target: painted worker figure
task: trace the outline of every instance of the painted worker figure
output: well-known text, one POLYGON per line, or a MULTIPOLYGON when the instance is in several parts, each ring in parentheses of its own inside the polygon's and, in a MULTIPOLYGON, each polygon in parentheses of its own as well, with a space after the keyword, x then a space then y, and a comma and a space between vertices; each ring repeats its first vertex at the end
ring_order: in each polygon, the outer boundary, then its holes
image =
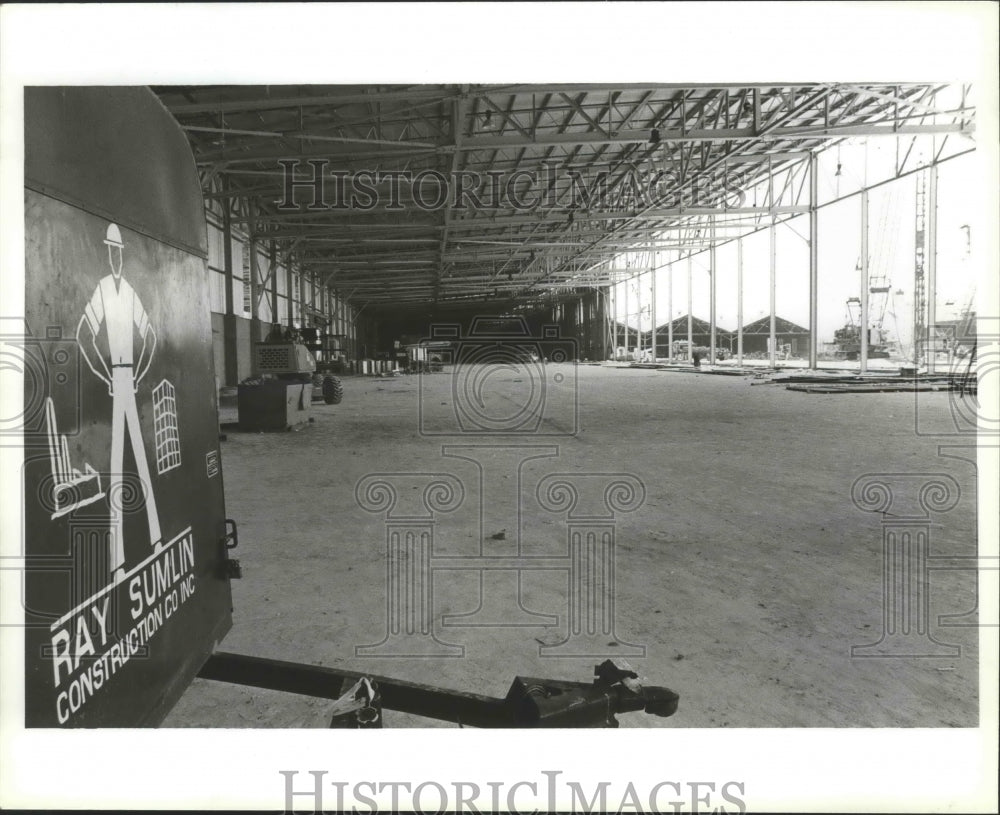
POLYGON ((112 399, 111 457, 108 493, 111 511, 110 569, 115 584, 124 580, 125 566, 123 530, 124 518, 123 470, 125 435, 129 437, 138 475, 143 487, 151 547, 157 551, 163 543, 141 430, 136 401, 138 384, 149 370, 156 344, 156 336, 138 296, 130 284, 122 277, 123 243, 119 227, 113 223, 108 226, 105 240, 111 272, 101 279, 85 309, 77 328, 77 341, 84 358, 95 375, 105 382, 112 399), (98 340, 102 325, 106 328, 107 356, 99 349, 98 340), (137 359, 134 352, 136 330, 142 341, 137 359))

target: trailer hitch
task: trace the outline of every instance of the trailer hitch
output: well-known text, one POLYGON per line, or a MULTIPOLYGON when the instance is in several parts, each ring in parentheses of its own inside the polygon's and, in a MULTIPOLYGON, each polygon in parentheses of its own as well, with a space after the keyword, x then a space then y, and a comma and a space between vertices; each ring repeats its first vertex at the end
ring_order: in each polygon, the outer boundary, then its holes
POLYGON ((669 717, 677 711, 679 695, 665 687, 643 687, 636 674, 621 660, 608 660, 596 666, 594 682, 584 683, 516 676, 505 698, 497 698, 361 673, 228 653, 215 653, 204 664, 198 677, 336 700, 332 710, 331 727, 381 726, 383 708, 481 728, 618 727, 617 714, 638 710, 660 717, 669 717))
POLYGON ((220 578, 229 580, 242 578, 242 568, 239 560, 228 556, 229 551, 236 548, 239 542, 237 526, 235 520, 226 518, 223 523, 223 531, 219 541, 222 551, 219 573, 220 578))
POLYGON ((677 711, 679 695, 664 687, 644 687, 639 683, 637 674, 622 660, 608 660, 594 667, 595 681, 591 684, 522 677, 516 677, 505 700, 513 715, 514 727, 604 727, 615 728, 620 726, 614 714, 640 710, 659 717, 669 717, 677 711))

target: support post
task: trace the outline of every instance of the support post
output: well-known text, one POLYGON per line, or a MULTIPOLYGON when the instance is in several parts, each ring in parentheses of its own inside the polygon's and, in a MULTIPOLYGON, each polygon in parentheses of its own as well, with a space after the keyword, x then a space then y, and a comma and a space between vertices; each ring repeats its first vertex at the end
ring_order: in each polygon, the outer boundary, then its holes
POLYGON ((606 361, 608 357, 608 343, 609 333, 608 310, 608 290, 603 288, 598 288, 597 292, 599 308, 599 316, 602 334, 601 345, 602 361, 606 361))
POLYGON ((610 287, 611 301, 611 313, 612 311, 611 322, 612 346, 611 353, 613 358, 617 359, 618 335, 618 296, 616 283, 613 281, 610 287))
POLYGON ((809 200, 809 326, 810 331, 808 356, 810 369, 815 370, 818 366, 818 208, 818 157, 816 153, 812 153, 809 160, 810 165, 809 170, 810 187, 809 200))
POLYGON ((269 251, 270 281, 270 287, 272 323, 279 323, 278 308, 277 269, 277 249, 275 241, 271 239, 269 251))
MULTIPOLYGON (((233 288, 234 280, 232 246, 232 215, 231 211, 232 201, 228 196, 222 199, 223 207, 223 250, 225 281, 225 314, 223 318, 223 342, 225 373, 225 384, 234 386, 239 382, 237 335, 233 288)), ((228 183, 225 182, 224 190, 228 191, 228 183)))
POLYGON ((860 273, 860 314, 859 318, 860 334, 860 372, 864 374, 867 370, 869 344, 869 330, 868 319, 869 297, 869 277, 868 273, 869 255, 868 236, 869 226, 869 191, 865 188, 861 193, 861 213, 862 223, 860 273))
POLYGON ((285 270, 286 276, 287 308, 287 324, 289 328, 294 326, 295 299, 294 295, 293 280, 292 263, 290 254, 286 254, 285 270))
POLYGON ((642 275, 641 270, 632 277, 636 283, 636 314, 637 318, 636 335, 636 357, 637 361, 641 361, 643 348, 642 329, 642 292, 641 279, 642 275))
POLYGON ((715 236, 715 219, 712 215, 710 223, 710 239, 711 243, 709 253, 710 310, 710 346, 709 363, 713 366, 716 362, 716 282, 717 274, 715 236))
POLYGON ((250 296, 250 328, 251 344, 262 339, 260 330, 259 307, 260 288, 256 236, 256 204, 253 198, 247 200, 248 216, 248 233, 247 250, 249 254, 250 296))
POLYGON ((938 166, 934 162, 929 169, 929 175, 926 232, 926 258, 927 280, 926 292, 927 308, 927 323, 925 347, 925 354, 928 374, 936 373, 936 345, 935 341, 936 307, 936 261, 937 215, 937 194, 938 166))
POLYGON ((777 352, 776 343, 776 227, 776 221, 773 216, 769 232, 770 245, 769 284, 770 291, 769 300, 770 318, 769 327, 769 343, 770 349, 769 358, 771 368, 776 367, 777 352))
POLYGON ((687 267, 688 275, 688 304, 687 327, 688 355, 688 361, 692 364, 694 360, 693 353, 693 321, 692 317, 693 301, 693 278, 692 257, 689 251, 687 267))
POLYGON ((624 292, 624 312, 623 323, 625 340, 624 344, 626 360, 630 354, 630 340, 629 317, 629 291, 630 279, 626 279, 623 284, 624 292))
POLYGON ((673 307, 672 303, 673 285, 673 261, 667 265, 668 271, 668 293, 667 297, 668 301, 668 362, 673 362, 673 307))
POLYGON ((741 368, 743 364, 743 248, 742 237, 737 240, 737 349, 737 362, 741 368))
POLYGON ((651 329, 652 360, 655 364, 658 354, 657 322, 656 299, 656 264, 658 252, 652 250, 651 255, 651 329))

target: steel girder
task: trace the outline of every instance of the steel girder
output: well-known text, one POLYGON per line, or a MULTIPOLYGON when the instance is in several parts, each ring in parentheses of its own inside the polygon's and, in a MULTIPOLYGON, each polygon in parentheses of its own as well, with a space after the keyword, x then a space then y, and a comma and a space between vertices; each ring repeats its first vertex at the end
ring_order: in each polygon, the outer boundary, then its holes
POLYGON ((530 302, 557 290, 613 283, 616 255, 649 247, 696 250, 757 230, 764 223, 810 211, 809 156, 851 135, 909 138, 925 134, 973 134, 976 115, 963 90, 959 105, 945 101, 948 84, 891 83, 733 84, 673 84, 155 87, 156 92, 188 133, 211 205, 228 208, 234 223, 244 223, 258 240, 276 241, 282 255, 333 287, 353 289, 352 303, 429 303, 509 292, 514 301, 530 302), (312 206, 319 182, 325 199, 349 192, 333 206, 312 206), (426 198, 434 182, 446 192, 439 201, 426 198), (290 167, 292 180, 316 182, 292 187, 286 202, 290 167))

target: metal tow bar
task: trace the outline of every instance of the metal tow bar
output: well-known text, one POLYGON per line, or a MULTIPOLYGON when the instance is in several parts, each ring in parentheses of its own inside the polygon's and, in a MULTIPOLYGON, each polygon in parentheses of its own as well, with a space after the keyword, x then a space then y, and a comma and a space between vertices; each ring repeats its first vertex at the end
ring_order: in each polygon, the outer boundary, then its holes
POLYGON ((211 655, 197 675, 202 678, 336 700, 332 713, 331 727, 381 727, 383 708, 481 728, 561 727, 566 728, 619 727, 616 714, 640 710, 658 717, 670 717, 677 711, 679 695, 668 688, 640 685, 637 675, 623 660, 608 660, 596 666, 594 682, 588 683, 516 676, 505 698, 491 697, 368 674, 223 652, 211 655))

